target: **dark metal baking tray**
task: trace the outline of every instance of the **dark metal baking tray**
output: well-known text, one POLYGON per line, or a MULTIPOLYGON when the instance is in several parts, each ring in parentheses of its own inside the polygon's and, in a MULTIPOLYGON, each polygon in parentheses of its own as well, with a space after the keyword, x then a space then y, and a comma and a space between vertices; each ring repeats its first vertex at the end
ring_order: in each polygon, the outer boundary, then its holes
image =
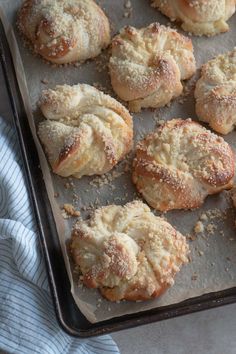
POLYGON ((39 160, 36 148, 31 133, 19 88, 11 55, 2 23, 0 23, 0 62, 4 75, 5 83, 11 106, 13 118, 19 141, 26 174, 29 193, 32 201, 32 205, 38 228, 48 276, 52 296, 58 321, 61 327, 70 335, 80 337, 87 337, 105 334, 112 332, 158 321, 211 308, 236 302, 236 286, 223 291, 212 293, 197 297, 172 305, 158 308, 147 311, 114 318, 94 324, 92 324, 85 318, 76 305, 70 291, 70 285, 65 266, 53 216, 46 190, 41 170, 39 166, 39 160))

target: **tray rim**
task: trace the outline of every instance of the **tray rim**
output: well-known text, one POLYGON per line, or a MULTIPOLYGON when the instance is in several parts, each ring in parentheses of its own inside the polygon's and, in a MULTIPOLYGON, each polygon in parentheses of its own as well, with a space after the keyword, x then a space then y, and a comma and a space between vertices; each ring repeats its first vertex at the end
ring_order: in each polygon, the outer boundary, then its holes
MULTIPOLYGON (((113 318, 109 320, 104 321, 93 324, 87 321, 91 326, 87 329, 80 329, 70 326, 66 321, 60 303, 55 279, 55 275, 53 271, 47 241, 47 235, 51 229, 57 234, 54 220, 49 200, 44 200, 48 212, 47 218, 48 230, 45 229, 45 221, 42 220, 42 213, 40 206, 41 200, 33 182, 35 178, 34 174, 36 170, 30 165, 29 158, 29 149, 33 149, 24 137, 27 132, 23 131, 22 122, 20 117, 22 114, 27 117, 20 91, 20 89, 16 74, 12 56, 5 32, 3 24, 1 19, 0 26, 0 62, 12 112, 13 120, 19 143, 24 167, 26 174, 26 181, 30 198, 32 203, 32 210, 35 216, 37 227, 39 231, 39 235, 41 247, 45 261, 45 265, 57 319, 62 329, 69 335, 83 338, 105 334, 142 325, 167 319, 229 304, 236 302, 236 286, 222 291, 208 293, 197 297, 190 298, 182 302, 145 311, 113 318), (9 63, 12 71, 13 79, 10 76, 8 70, 9 63), (22 103, 21 111, 19 115, 19 102, 22 103), (5 47, 7 46, 8 55, 5 47), (4 46, 3 42, 6 42, 4 46)), ((46 189, 40 168, 38 165, 38 171, 41 181, 46 189)), ((38 153, 35 145, 33 141, 33 147, 38 159, 38 153)), ((26 119, 26 124, 30 130, 28 119, 26 119)), ((71 301, 74 301, 72 296, 70 292, 71 301)), ((31 133, 31 141, 33 139, 31 133)), ((45 197, 45 194, 41 199, 45 197)))

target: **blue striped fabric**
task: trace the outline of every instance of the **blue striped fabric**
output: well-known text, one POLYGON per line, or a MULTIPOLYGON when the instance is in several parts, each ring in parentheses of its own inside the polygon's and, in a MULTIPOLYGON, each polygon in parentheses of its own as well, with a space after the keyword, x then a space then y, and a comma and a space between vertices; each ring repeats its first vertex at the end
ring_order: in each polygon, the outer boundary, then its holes
POLYGON ((41 256, 36 227, 32 215, 22 170, 18 144, 15 131, 11 128, 0 117, 0 349, 5 353, 36 353, 40 354, 77 353, 85 354, 90 353, 104 354, 109 353, 120 353, 117 347, 109 335, 87 340, 81 340, 69 336, 61 330, 56 320, 50 295, 48 291, 48 285, 43 260, 41 256))

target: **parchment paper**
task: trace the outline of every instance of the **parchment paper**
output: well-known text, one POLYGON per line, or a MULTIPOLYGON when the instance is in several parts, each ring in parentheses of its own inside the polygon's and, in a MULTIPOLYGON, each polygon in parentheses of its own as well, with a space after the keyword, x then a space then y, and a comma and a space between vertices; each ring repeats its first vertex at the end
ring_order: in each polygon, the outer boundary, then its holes
MULTIPOLYGON (((90 177, 83 177, 80 181, 73 178, 62 178, 51 173, 36 133, 37 121, 44 118, 36 109, 36 103, 42 89, 53 87, 57 84, 75 84, 79 83, 98 84, 113 95, 106 65, 108 56, 108 50, 96 59, 76 67, 72 66, 56 67, 47 64, 40 58, 32 54, 24 45, 15 27, 16 11, 22 2, 18 0, 1 0, 2 17, 13 54, 18 78, 33 136, 39 153, 41 166, 57 226, 66 266, 71 282, 71 290, 77 305, 90 322, 96 322, 130 313, 142 311, 174 303, 210 292, 222 290, 236 285, 236 255, 235 214, 230 197, 229 192, 223 192, 218 195, 208 197, 202 208, 192 211, 175 211, 166 213, 164 217, 183 234, 188 236, 191 252, 190 263, 182 268, 181 272, 177 275, 175 285, 158 299, 144 302, 129 302, 111 303, 102 298, 96 290, 87 289, 78 284, 77 276, 72 274, 66 250, 66 242, 70 236, 71 228, 76 219, 63 219, 60 206, 66 203, 71 203, 86 216, 91 208, 108 204, 123 204, 138 197, 130 179, 131 171, 125 172, 132 162, 132 155, 107 174, 106 178, 90 177), (205 227, 204 233, 194 235, 193 228, 203 213, 207 213, 207 219, 202 221, 205 227), (58 198, 53 197, 55 193, 59 194, 58 198), (107 179, 113 180, 108 184, 107 179), (12 28, 15 32, 15 38, 12 28)), ((160 121, 176 117, 197 119, 194 106, 193 91, 194 83, 199 73, 187 83, 188 96, 179 98, 166 107, 154 111, 146 110, 133 116, 134 120, 135 142, 139 140, 158 125, 160 121)), ((132 13, 130 18, 124 17, 125 9, 124 2, 115 0, 101 0, 100 4, 105 10, 111 21, 113 33, 117 32, 121 27, 128 24, 141 27, 156 21, 170 25, 169 20, 163 16, 155 9, 151 8, 148 0, 132 0, 132 13)), ((192 36, 198 69, 206 61, 218 54, 232 49, 236 44, 236 14, 229 20, 230 32, 212 38, 192 36)), ((236 131, 224 138, 236 149, 236 131)))

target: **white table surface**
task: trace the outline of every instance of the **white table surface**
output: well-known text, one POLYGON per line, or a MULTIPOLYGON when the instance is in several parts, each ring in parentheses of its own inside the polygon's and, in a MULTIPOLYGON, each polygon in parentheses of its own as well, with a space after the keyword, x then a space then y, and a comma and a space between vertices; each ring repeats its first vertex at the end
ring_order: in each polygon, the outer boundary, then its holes
POLYGON ((172 319, 115 333, 112 336, 117 343, 122 354, 236 354, 236 304, 233 304, 214 309, 209 310, 172 319))
MULTIPOLYGON (((197 313, 143 326, 128 330, 118 332, 111 335, 117 343, 120 349, 122 354, 236 354, 236 304, 197 313)), ((9 120, 11 116, 10 109, 4 85, 2 85, 3 81, 2 73, 0 69, 0 115, 9 120)))

